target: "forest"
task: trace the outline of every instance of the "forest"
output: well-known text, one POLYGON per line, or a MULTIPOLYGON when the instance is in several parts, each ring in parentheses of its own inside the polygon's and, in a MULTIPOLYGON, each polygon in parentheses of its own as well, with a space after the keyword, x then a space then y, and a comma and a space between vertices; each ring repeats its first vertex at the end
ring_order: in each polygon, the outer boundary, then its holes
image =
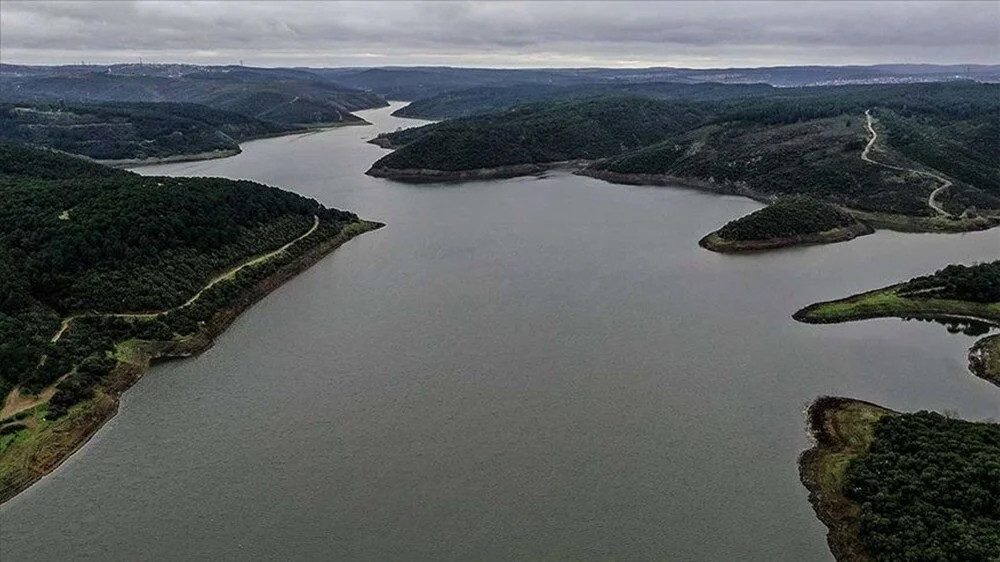
POLYGON ((958 264, 949 265, 931 275, 917 277, 908 281, 897 288, 897 294, 904 297, 918 299, 930 298, 969 301, 983 303, 1000 303, 1000 260, 967 266, 958 264))
POLYGON ((156 312, 181 305, 220 272, 251 257, 275 249, 307 232, 317 216, 321 227, 309 241, 327 239, 358 218, 352 213, 326 208, 314 200, 256 183, 215 178, 177 178, 144 176, 110 168, 62 154, 8 143, 0 145, 0 246, 0 395, 5 395, 17 384, 34 393, 72 370, 75 374, 61 384, 56 405, 71 396, 84 397, 116 342, 133 337, 164 339, 191 332, 240 291, 241 284, 253 282, 275 265, 270 260, 249 274, 215 285, 193 305, 155 318, 139 320, 102 317, 80 317, 57 343, 49 342, 64 317, 81 313, 156 312), (85 359, 96 363, 94 368, 76 369, 85 359))
POLYGON ((88 104, 53 104, 0 103, 0 141, 13 141, 85 156, 100 160, 140 159, 204 153, 214 151, 239 151, 239 141, 302 130, 301 128, 193 104, 170 103, 105 102, 88 104))
POLYGON ((993 423, 977 423, 953 419, 934 413, 919 413, 884 416, 875 424, 874 439, 868 451, 849 462, 845 477, 845 494, 861 506, 861 539, 874 560, 890 562, 994 562, 1000 554, 1000 425, 993 423))
POLYGON ((365 123, 351 111, 384 106, 388 104, 380 95, 346 87, 308 70, 280 68, 257 68, 238 66, 211 67, 188 65, 127 65, 34 67, 6 65, 0 73, 0 100, 11 102, 171 102, 196 104, 288 125, 312 125, 342 123, 365 123))
POLYGON ((466 117, 383 135, 374 142, 397 149, 376 162, 372 168, 391 178, 392 170, 421 169, 452 171, 577 159, 594 161, 584 172, 597 177, 647 175, 697 180, 736 193, 751 192, 761 197, 798 194, 869 212, 928 217, 935 215, 926 200, 939 183, 927 176, 898 171, 867 163, 858 158, 868 139, 864 111, 871 108, 881 131, 877 157, 897 166, 939 170, 955 182, 938 200, 954 215, 995 214, 1000 208, 1000 176, 995 171, 1000 155, 1000 85, 956 82, 952 83, 772 89, 732 98, 659 100, 639 95, 603 95, 578 99, 541 101, 485 114, 466 117))
POLYGON ((789 196, 780 198, 771 205, 728 223, 717 231, 718 235, 727 240, 741 241, 752 240, 761 240, 790 237, 798 235, 811 234, 848 226, 857 222, 851 215, 831 205, 803 196, 789 196))

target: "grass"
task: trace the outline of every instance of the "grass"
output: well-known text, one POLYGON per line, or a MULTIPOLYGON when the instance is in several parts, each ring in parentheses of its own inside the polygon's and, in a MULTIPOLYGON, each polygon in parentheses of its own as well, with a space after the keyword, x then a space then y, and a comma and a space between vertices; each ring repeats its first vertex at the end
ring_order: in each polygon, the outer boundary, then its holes
POLYGON ((795 313, 794 318, 805 323, 834 323, 882 317, 939 316, 971 316, 993 323, 1000 322, 1000 303, 981 303, 966 301, 927 298, 923 299, 902 297, 897 294, 897 285, 832 301, 817 303, 806 307, 795 313))
POLYGON ((884 416, 895 415, 893 411, 862 401, 832 397, 824 397, 816 400, 809 409, 810 430, 816 441, 816 445, 802 454, 799 460, 800 478, 810 493, 809 499, 818 517, 829 529, 828 541, 835 558, 841 561, 865 561, 870 560, 860 540, 860 522, 861 506, 844 495, 847 467, 853 459, 867 452, 873 441, 875 424, 884 416))

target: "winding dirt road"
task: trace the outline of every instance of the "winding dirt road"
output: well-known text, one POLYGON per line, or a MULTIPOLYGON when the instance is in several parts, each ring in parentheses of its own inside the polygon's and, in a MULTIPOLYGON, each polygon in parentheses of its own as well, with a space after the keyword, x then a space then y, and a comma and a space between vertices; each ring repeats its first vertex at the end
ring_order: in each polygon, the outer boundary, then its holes
POLYGON ((220 282, 231 278, 243 269, 266 261, 284 252, 291 246, 314 233, 320 224, 319 216, 314 215, 314 222, 309 230, 276 250, 257 256, 215 277, 184 303, 175 307, 155 312, 129 313, 87 313, 68 316, 62 320, 59 330, 53 336, 49 342, 57 343, 74 319, 86 317, 128 318, 139 319, 151 319, 160 314, 165 314, 189 306, 198 300, 204 292, 220 282))
POLYGON ((861 154, 861 159, 866 162, 893 170, 905 172, 911 172, 930 177, 943 183, 932 192, 928 198, 928 206, 940 215, 951 218, 951 214, 937 203, 936 197, 951 186, 953 182, 935 173, 913 169, 909 169, 895 166, 876 161, 870 158, 869 153, 877 139, 877 134, 873 127, 873 123, 874 119, 871 114, 869 109, 865 111, 866 121, 866 126, 871 136, 861 154))

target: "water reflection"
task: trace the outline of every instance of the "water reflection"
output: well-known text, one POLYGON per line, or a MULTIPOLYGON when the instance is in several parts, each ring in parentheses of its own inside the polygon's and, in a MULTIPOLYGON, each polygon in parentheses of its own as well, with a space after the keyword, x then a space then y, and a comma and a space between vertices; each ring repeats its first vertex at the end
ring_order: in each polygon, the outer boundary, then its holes
POLYGON ((933 322, 943 325, 949 333, 956 334, 962 334, 970 336, 981 336, 987 334, 995 328, 995 325, 985 321, 962 317, 936 316, 910 316, 908 317, 903 317, 903 321, 909 321, 914 320, 926 322, 933 322))

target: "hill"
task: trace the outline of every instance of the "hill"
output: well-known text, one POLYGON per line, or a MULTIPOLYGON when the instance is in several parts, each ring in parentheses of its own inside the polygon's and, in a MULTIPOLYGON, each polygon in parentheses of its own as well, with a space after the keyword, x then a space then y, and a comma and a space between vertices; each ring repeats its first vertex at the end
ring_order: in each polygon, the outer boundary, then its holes
POLYGON ((771 202, 781 195, 803 195, 848 208, 860 219, 876 227, 923 231, 983 229, 995 224, 1000 213, 1000 176, 995 171, 1000 154, 1000 86, 958 82, 954 83, 774 90, 736 97, 666 100, 617 95, 541 102, 383 135, 372 142, 397 150, 373 164, 369 174, 400 179, 462 179, 529 174, 563 160, 589 160, 582 173, 615 182, 666 185, 683 183, 771 202))
POLYGON ((293 193, 251 182, 212 178, 144 177, 55 152, 0 142, 0 286, 0 493, 2 502, 56 466, 114 414, 120 394, 142 375, 151 359, 188 356, 204 349, 241 311, 351 237, 380 226, 293 193))
POLYGON ((419 179, 424 172, 436 178, 461 179, 463 172, 485 170, 489 176, 522 175, 555 162, 580 159, 591 160, 617 155, 649 144, 705 121, 710 115, 700 106, 681 103, 669 103, 636 96, 609 96, 582 100, 547 102, 522 106, 503 112, 449 121, 380 136, 379 142, 402 146, 394 152, 378 160, 369 171, 371 175, 419 179))
POLYGON ((270 69, 239 67, 205 67, 185 65, 117 65, 107 66, 29 67, 5 65, 0 73, 1 101, 82 102, 105 101, 194 103, 288 125, 310 126, 344 124, 364 124, 351 111, 386 106, 386 102, 381 96, 340 85, 314 73, 291 69, 270 69))
POLYGON ((873 229, 859 221, 850 214, 832 205, 802 196, 787 196, 779 199, 767 207, 732 221, 702 239, 699 244, 712 251, 727 252, 753 251, 798 245, 837 242, 852 239, 860 235, 873 233, 873 229))
POLYGON ((97 160, 140 161, 152 159, 180 159, 232 154, 240 152, 239 142, 256 138, 298 131, 304 129, 192 104, 106 102, 94 104, 58 104, 0 103, 0 140, 14 141, 86 156, 97 160))
POLYGON ((774 88, 766 84, 741 84, 657 82, 621 83, 607 83, 600 82, 575 85, 523 84, 496 86, 486 86, 447 92, 419 99, 394 112, 395 116, 437 120, 455 118, 500 111, 519 105, 545 100, 564 100, 614 94, 634 94, 657 99, 669 99, 710 100, 773 94, 774 88))

